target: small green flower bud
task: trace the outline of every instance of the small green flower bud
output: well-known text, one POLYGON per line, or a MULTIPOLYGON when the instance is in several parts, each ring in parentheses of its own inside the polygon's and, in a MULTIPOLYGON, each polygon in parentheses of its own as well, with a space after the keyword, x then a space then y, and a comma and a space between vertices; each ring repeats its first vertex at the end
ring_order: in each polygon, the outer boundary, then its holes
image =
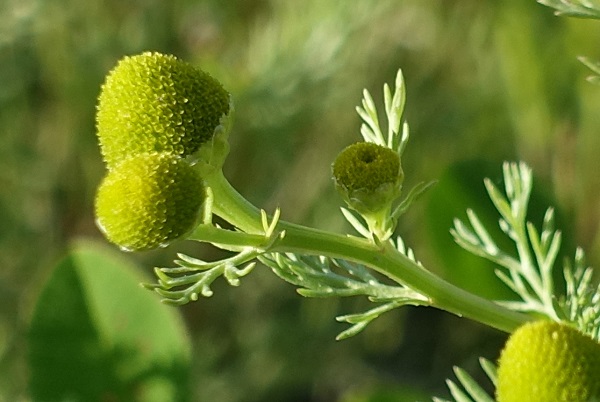
POLYGON ((600 399, 600 344, 569 326, 550 321, 540 321, 526 324, 518 329, 511 335, 500 356, 497 381, 497 402, 586 402, 600 399))
POLYGON ((376 213, 389 208, 393 202, 399 195, 404 177, 398 153, 386 147, 366 142, 360 142, 347 147, 338 155, 332 167, 333 175, 337 189, 350 207, 363 214, 376 213))
POLYGON ((96 208, 97 224, 108 240, 118 245, 124 250, 133 251, 147 250, 166 245, 190 232, 196 225, 202 205, 206 197, 205 187, 199 174, 185 159, 165 153, 154 153, 135 156, 124 161, 108 172, 98 189, 96 199, 96 208))
POLYGON ((164 152, 184 157, 195 153, 201 145, 211 140, 216 128, 222 124, 221 119, 230 112, 230 98, 228 93, 219 82, 206 73, 170 55, 146 52, 142 54, 122 59, 108 75, 100 93, 97 111, 97 129, 103 157, 110 169, 131 156, 143 153, 164 152))

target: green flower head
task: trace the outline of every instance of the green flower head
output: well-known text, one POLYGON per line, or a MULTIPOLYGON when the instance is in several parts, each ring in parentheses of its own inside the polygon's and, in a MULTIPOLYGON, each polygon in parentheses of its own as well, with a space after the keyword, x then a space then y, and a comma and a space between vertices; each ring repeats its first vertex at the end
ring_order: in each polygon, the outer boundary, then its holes
POLYGON ((122 59, 108 75, 100 93, 97 111, 97 130, 103 156, 110 170, 128 157, 143 153, 164 152, 184 157, 194 154, 201 145, 210 141, 215 131, 222 123, 222 118, 228 115, 230 108, 230 96, 220 83, 205 72, 201 71, 171 55, 147 52, 142 54, 122 59))
POLYGON ((148 250, 167 245, 191 231, 198 221, 202 205, 206 197, 205 188, 199 174, 186 160, 174 155, 164 153, 140 154, 126 160, 108 172, 98 189, 96 199, 96 208, 97 224, 109 241, 113 242, 125 250, 134 251, 148 250))
POLYGON ((332 169, 336 187, 349 206, 361 213, 372 213, 388 208, 397 197, 400 192, 404 176, 401 166, 400 157, 398 153, 386 147, 367 142, 360 142, 347 147, 338 155, 333 164, 332 169))
POLYGON ((550 321, 539 321, 526 324, 512 334, 500 356, 497 383, 497 402, 585 402, 600 400, 600 344, 569 326, 550 321))

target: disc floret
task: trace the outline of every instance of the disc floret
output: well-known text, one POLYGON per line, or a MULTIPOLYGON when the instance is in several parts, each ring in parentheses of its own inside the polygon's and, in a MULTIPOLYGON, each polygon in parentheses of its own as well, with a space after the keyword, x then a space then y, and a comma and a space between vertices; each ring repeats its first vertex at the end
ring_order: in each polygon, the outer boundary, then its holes
POLYGON ((384 146, 369 142, 359 142, 351 145, 344 149, 336 158, 332 166, 332 173, 336 188, 348 206, 363 216, 367 222, 372 233, 381 238, 388 238, 394 224, 390 214, 393 203, 397 200, 400 195, 404 177, 399 154, 395 151, 384 146))
POLYGON ((223 119, 227 117, 230 111, 230 96, 218 81, 208 74, 173 56, 152 52, 146 52, 138 55, 123 58, 108 75, 102 87, 97 109, 97 128, 101 151, 105 161, 110 169, 131 156, 143 153, 165 152, 182 157, 187 157, 196 153, 202 145, 211 142, 216 129, 224 124, 223 119))
POLYGON ((600 399, 600 344, 570 326, 551 321, 539 321, 526 324, 512 334, 503 350, 499 361, 497 391, 498 402, 542 401, 547 402, 586 402, 600 399))
POLYGON ((190 232, 196 225, 206 194, 202 179, 198 173, 185 159, 165 153, 140 154, 126 160, 109 172, 98 188, 95 207, 98 225, 108 240, 129 251, 149 250, 167 245, 190 232))

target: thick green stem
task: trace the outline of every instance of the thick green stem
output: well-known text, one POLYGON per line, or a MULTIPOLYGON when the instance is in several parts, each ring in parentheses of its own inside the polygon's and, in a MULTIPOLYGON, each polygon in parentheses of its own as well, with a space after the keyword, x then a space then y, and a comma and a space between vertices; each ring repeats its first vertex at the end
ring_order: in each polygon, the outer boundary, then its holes
MULTIPOLYGON (((336 234, 281 221, 277 225, 276 232, 285 231, 285 236, 274 244, 270 251, 320 255, 347 260, 366 265, 395 281, 421 293, 428 298, 432 306, 468 318, 509 333, 530 319, 529 316, 509 310, 490 301, 465 291, 451 284, 415 263, 397 250, 389 243, 379 246, 366 239, 336 234)), ((257 234, 263 231, 259 209, 252 205, 229 184, 222 174, 218 173, 210 176, 206 183, 212 188, 215 198, 213 212, 245 232, 257 234)))
POLYGON ((412 289, 422 294, 428 298, 432 306, 442 309, 457 315, 466 317, 507 332, 511 332, 530 319, 528 316, 512 311, 480 297, 465 291, 445 281, 441 278, 420 266, 399 252, 390 244, 380 247, 369 241, 320 231, 291 224, 282 221, 279 226, 286 231, 286 236, 274 246, 274 251, 295 252, 299 253, 324 255, 335 258, 339 258, 363 264, 412 289))
POLYGON ((206 183, 213 192, 214 196, 213 212, 220 217, 245 232, 255 234, 262 234, 264 230, 261 223, 260 210, 257 208, 235 190, 223 175, 221 170, 215 170, 213 173, 204 177, 206 183))

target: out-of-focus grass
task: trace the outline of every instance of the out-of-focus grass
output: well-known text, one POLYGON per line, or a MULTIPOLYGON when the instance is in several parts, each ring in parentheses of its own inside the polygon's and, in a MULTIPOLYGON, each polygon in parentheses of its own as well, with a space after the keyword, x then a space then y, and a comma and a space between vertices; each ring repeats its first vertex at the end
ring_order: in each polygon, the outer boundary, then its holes
MULTIPOLYGON (((212 72, 234 95, 237 112, 226 174, 245 196, 268 209, 281 205, 284 218, 333 230, 346 230, 329 177, 330 164, 340 148, 359 139, 359 120, 353 110, 366 86, 380 100, 382 83, 392 81, 399 66, 404 69, 408 90, 407 114, 413 134, 403 162, 408 184, 441 177, 453 164, 478 159, 498 165, 505 159, 522 159, 533 165, 538 185, 545 187, 564 217, 567 232, 590 253, 592 262, 599 263, 600 171, 598 167, 600 89, 585 82, 586 69, 574 59, 579 54, 599 59, 600 24, 590 21, 560 19, 533 1, 432 0, 380 1, 307 0, 302 2, 278 0, 226 1, 6 0, 0 4, 0 378, 0 400, 28 400, 24 341, 33 302, 54 264, 72 239, 85 235, 103 241, 94 225, 93 199, 96 186, 104 172, 94 133, 94 107, 102 78, 122 55, 152 50, 174 53, 212 72)), ((246 279, 238 290, 217 286, 215 297, 182 308, 195 347, 194 398, 199 401, 336 400, 345 394, 405 383, 432 392, 441 390, 453 364, 476 367, 479 353, 492 359, 503 336, 435 312, 411 309, 381 318, 359 337, 336 344, 332 339, 341 328, 332 317, 356 308, 360 301, 302 300, 262 268, 246 279)), ((452 267, 443 250, 432 246, 426 223, 426 199, 400 223, 400 231, 426 265, 441 272, 452 267)), ((169 263, 176 247, 132 257, 149 266, 169 263)), ((186 252, 207 255, 212 251, 193 244, 177 245, 186 252)))

